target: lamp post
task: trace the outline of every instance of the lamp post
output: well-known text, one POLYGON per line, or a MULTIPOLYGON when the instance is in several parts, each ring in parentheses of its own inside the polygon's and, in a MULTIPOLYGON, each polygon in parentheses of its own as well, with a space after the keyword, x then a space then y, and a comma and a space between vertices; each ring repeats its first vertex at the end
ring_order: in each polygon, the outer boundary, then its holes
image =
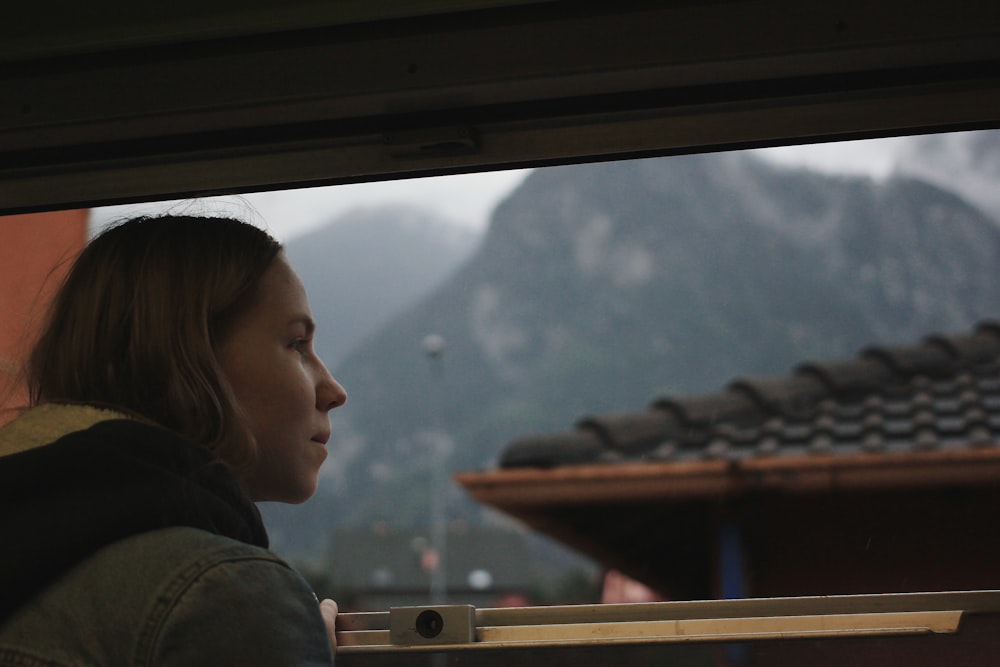
POLYGON ((446 346, 443 337, 437 334, 429 334, 423 339, 422 346, 428 358, 434 382, 431 391, 431 454, 432 460, 430 510, 431 536, 431 547, 436 553, 437 557, 430 571, 430 600, 432 604, 444 604, 447 600, 447 525, 445 504, 447 487, 446 470, 450 445, 443 431, 441 412, 443 370, 443 354, 446 346))

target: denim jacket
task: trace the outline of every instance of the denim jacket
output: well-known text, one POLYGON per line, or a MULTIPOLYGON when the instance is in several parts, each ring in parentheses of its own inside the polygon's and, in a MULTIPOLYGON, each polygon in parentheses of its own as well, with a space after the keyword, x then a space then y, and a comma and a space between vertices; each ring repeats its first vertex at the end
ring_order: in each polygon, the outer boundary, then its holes
POLYGON ((160 428, 87 406, 46 406, 33 410, 0 431, 0 534, 5 542, 0 552, 0 667, 242 665, 294 667, 332 664, 332 655, 317 600, 306 582, 280 558, 266 549, 267 538, 258 513, 225 466, 207 450, 160 428))
POLYGON ((233 665, 286 667, 332 665, 331 653, 317 601, 307 584, 282 560, 269 551, 193 528, 179 527, 143 533, 112 544, 90 557, 15 613, 0 630, 0 667, 154 666, 233 665))

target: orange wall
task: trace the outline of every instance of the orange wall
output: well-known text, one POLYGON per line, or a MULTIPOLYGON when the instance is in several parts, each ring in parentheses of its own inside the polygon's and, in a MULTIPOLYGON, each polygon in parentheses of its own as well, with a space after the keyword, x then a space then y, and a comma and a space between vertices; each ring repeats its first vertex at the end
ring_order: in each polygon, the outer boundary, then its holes
POLYGON ((86 242, 88 210, 74 210, 0 217, 0 425, 13 416, 8 408, 22 406, 26 395, 16 375, 33 340, 33 331, 43 318, 48 301, 61 281, 72 260, 86 242))

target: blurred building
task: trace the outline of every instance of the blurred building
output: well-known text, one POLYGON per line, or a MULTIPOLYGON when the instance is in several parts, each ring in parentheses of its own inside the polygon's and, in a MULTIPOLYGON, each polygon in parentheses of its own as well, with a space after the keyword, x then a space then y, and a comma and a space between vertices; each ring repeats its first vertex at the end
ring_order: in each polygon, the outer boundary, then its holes
POLYGON ((803 364, 788 376, 737 380, 716 394, 657 399, 640 412, 582 418, 571 431, 525 437, 507 446, 497 470, 460 474, 459 482, 476 497, 674 600, 1000 588, 1000 393, 1000 327, 988 323, 960 336, 932 336, 914 346, 871 347, 852 360, 803 364))
POLYGON ((76 255, 86 243, 88 214, 86 209, 0 217, 0 327, 0 425, 16 416, 8 409, 23 406, 26 398, 18 373, 34 338, 33 333, 44 317, 49 301, 76 255))
POLYGON ((340 529, 333 534, 329 562, 333 564, 327 574, 330 591, 337 596, 342 610, 365 611, 384 611, 392 607, 430 604, 431 576, 440 568, 445 568, 445 604, 471 604, 479 608, 527 605, 532 580, 532 571, 523 535, 510 530, 462 524, 449 525, 446 554, 439 553, 432 544, 430 531, 398 529, 381 523, 370 529, 340 529))

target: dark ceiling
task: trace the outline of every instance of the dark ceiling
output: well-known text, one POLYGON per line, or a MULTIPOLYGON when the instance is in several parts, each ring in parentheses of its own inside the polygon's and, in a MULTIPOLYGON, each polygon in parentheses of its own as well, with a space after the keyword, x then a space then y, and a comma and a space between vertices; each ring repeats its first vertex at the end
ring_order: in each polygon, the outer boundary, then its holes
POLYGON ((640 2, 346 2, 184 0, 153 10, 145 3, 101 2, 53 8, 52 3, 25 4, 0 30, 0 213, 639 156, 1000 126, 1000 4, 992 0, 880 0, 775 0, 640 2))

